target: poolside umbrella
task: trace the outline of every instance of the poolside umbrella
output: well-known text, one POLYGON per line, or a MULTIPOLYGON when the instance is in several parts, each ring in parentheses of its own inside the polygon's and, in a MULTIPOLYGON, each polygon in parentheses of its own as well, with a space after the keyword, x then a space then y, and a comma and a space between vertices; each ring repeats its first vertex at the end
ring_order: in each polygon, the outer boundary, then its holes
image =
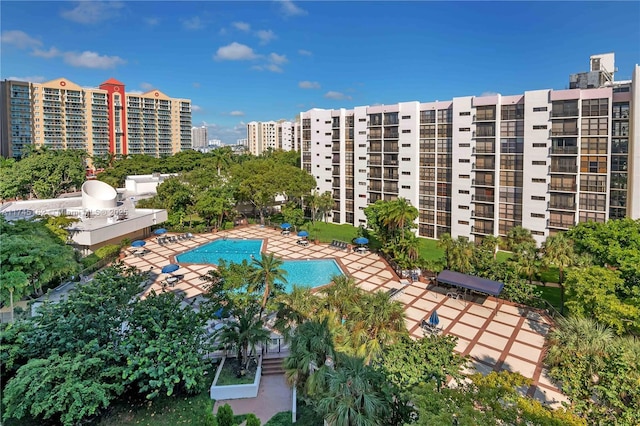
POLYGON ((171 264, 164 266, 161 271, 161 272, 166 274, 174 272, 178 270, 179 269, 179 265, 175 264, 171 264))
POLYGON ((309 236, 309 233, 306 231, 301 231, 296 234, 300 237, 305 237, 305 238, 309 236))
POLYGON ((213 315, 218 318, 221 319, 223 314, 223 309, 222 307, 215 311, 213 315))
POLYGON ((163 228, 158 228, 160 229, 156 229, 154 232, 155 235, 161 235, 167 233, 167 230, 163 228))
POLYGON ((439 323, 439 317, 436 310, 434 310, 430 316, 428 322, 430 325, 437 326, 439 323))
POLYGON ((131 244, 132 247, 141 247, 145 246, 146 242, 142 240, 135 240, 137 241, 133 241, 131 244))
POLYGON ((362 237, 359 237, 354 240, 355 244, 362 245, 366 244, 370 241, 366 238, 362 237))
POLYGON ((291 225, 288 223, 284 223, 282 224, 281 225, 281 229, 287 229, 291 228, 291 225))

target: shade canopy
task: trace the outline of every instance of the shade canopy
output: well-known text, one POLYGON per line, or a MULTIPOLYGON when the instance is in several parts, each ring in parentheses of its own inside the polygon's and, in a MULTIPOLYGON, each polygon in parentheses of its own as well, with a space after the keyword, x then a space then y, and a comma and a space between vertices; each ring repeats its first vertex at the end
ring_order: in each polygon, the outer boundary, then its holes
POLYGON ((306 231, 299 231, 297 235, 301 237, 308 237, 309 235, 310 234, 306 231))
POLYGON ((287 229, 291 228, 291 225, 288 223, 282 223, 281 225, 281 229, 287 229))
POLYGON ((179 265, 175 264, 170 264, 163 267, 161 272, 164 273, 171 273, 176 271, 179 269, 179 265))
POLYGON ((359 237, 353 240, 357 244, 362 244, 360 245, 367 244, 368 244, 369 240, 367 238, 363 237, 359 237))
POLYGON ((460 273, 448 270, 444 270, 437 276, 437 280, 439 283, 443 283, 495 296, 498 296, 504 287, 503 283, 487 279, 460 273))
POLYGON ((430 316, 428 320, 428 324, 435 326, 437 326, 439 323, 439 317, 436 310, 434 310, 430 316))
POLYGON ((160 229, 156 229, 154 232, 155 235, 161 235, 167 233, 167 230, 163 228, 158 228, 160 229))
POLYGON ((142 240, 135 240, 137 241, 133 241, 131 244, 132 247, 141 247, 145 246, 146 242, 142 240))

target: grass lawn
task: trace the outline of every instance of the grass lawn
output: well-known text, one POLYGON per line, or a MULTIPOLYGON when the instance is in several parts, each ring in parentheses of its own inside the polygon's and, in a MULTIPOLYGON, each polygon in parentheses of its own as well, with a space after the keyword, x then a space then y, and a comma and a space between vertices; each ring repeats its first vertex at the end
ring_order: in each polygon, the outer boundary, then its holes
POLYGON ((208 389, 198 395, 194 396, 169 397, 161 396, 152 401, 147 401, 134 404, 120 404, 114 405, 111 411, 93 424, 99 426, 125 426, 129 425, 156 426, 190 425, 199 426, 210 426, 205 415, 208 410, 213 410, 213 402, 210 398, 208 389))
POLYGON ((226 385, 247 384, 251 384, 254 382, 256 369, 252 362, 246 375, 238 378, 236 373, 237 365, 235 359, 227 359, 224 364, 221 371, 217 381, 216 385, 222 386, 226 385))
MULTIPOLYGON (((541 283, 542 282, 549 283, 559 283, 559 272, 558 268, 554 267, 552 267, 547 270, 541 270, 539 274, 541 283)), ((565 269, 565 277, 567 271, 565 269)))
POLYGON ((560 310, 561 302, 561 297, 560 288, 556 287, 540 286, 536 286, 536 291, 541 291, 541 298, 545 300, 558 310, 560 310))
POLYGON ((438 247, 437 246, 438 240, 436 240, 425 238, 419 238, 420 244, 419 253, 421 258, 424 258, 428 260, 435 260, 440 258, 444 256, 444 250, 438 247))

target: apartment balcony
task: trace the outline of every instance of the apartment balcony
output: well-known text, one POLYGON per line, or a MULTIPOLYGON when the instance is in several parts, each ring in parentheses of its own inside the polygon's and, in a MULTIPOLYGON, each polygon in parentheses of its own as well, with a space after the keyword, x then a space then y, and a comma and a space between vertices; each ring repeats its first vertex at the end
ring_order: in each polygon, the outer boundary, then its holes
POLYGON ((495 186, 495 184, 493 180, 483 179, 472 179, 471 186, 473 187, 480 186, 491 187, 495 186))
POLYGON ((493 235, 493 227, 480 227, 472 226, 471 228, 471 232, 472 234, 489 235, 493 235))
POLYGON ((491 149, 484 148, 482 149, 477 149, 476 147, 472 147, 472 155, 491 155, 495 154, 495 147, 491 147, 491 149))
POLYGON ((564 111, 551 111, 550 116, 552 118, 573 118, 578 117, 579 113, 577 109, 570 109, 572 110, 564 111))
POLYGON ((576 146, 562 147, 554 147, 552 146, 549 150, 549 154, 552 155, 577 155, 578 151, 578 147, 576 146))
POLYGON ((494 196, 487 195, 473 194, 471 197, 472 202, 492 203, 494 203, 494 196))
POLYGON ((496 117, 494 115, 493 117, 489 116, 490 117, 484 116, 478 117, 475 113, 472 117, 472 121, 473 123, 482 122, 494 122, 496 121, 496 117))
POLYGON ((577 192, 577 185, 575 184, 549 184, 548 187, 548 191, 557 192, 577 192))
POLYGON ((554 165, 552 164, 549 168, 549 173, 565 173, 576 174, 577 172, 577 165, 554 165))
POLYGON ((576 203, 569 203, 547 202, 547 209, 550 210, 576 211, 576 203))
POLYGON ((558 221, 547 220, 547 228, 552 228, 554 229, 567 230, 575 225, 573 222, 570 223, 558 221))
POLYGON ((494 218, 494 212, 490 212, 478 211, 472 210, 471 213, 471 218, 485 219, 489 219, 493 220, 494 218))
POLYGON ((550 136, 553 137, 566 136, 577 137, 578 135, 578 129, 576 128, 568 128, 570 129, 556 130, 550 130, 550 136))

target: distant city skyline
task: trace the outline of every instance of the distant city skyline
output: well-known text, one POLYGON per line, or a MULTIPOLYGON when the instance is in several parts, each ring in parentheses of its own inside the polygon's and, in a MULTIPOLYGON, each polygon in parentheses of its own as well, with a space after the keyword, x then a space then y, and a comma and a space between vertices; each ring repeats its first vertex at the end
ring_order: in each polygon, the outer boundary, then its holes
POLYGON ((144 92, 157 87, 169 96, 193 100, 193 126, 207 126, 209 136, 230 145, 246 137, 246 124, 251 121, 292 120, 301 112, 314 108, 352 108, 358 105, 392 104, 408 101, 426 102, 463 96, 496 93, 511 95, 533 88, 566 89, 568 74, 588 69, 586 58, 595 53, 616 52, 617 80, 629 79, 633 64, 640 62, 640 3, 636 2, 304 2, 278 1, 246 2, 31 2, 2 1, 0 78, 42 82, 64 77, 84 87, 112 78, 127 82, 126 91, 144 92))

